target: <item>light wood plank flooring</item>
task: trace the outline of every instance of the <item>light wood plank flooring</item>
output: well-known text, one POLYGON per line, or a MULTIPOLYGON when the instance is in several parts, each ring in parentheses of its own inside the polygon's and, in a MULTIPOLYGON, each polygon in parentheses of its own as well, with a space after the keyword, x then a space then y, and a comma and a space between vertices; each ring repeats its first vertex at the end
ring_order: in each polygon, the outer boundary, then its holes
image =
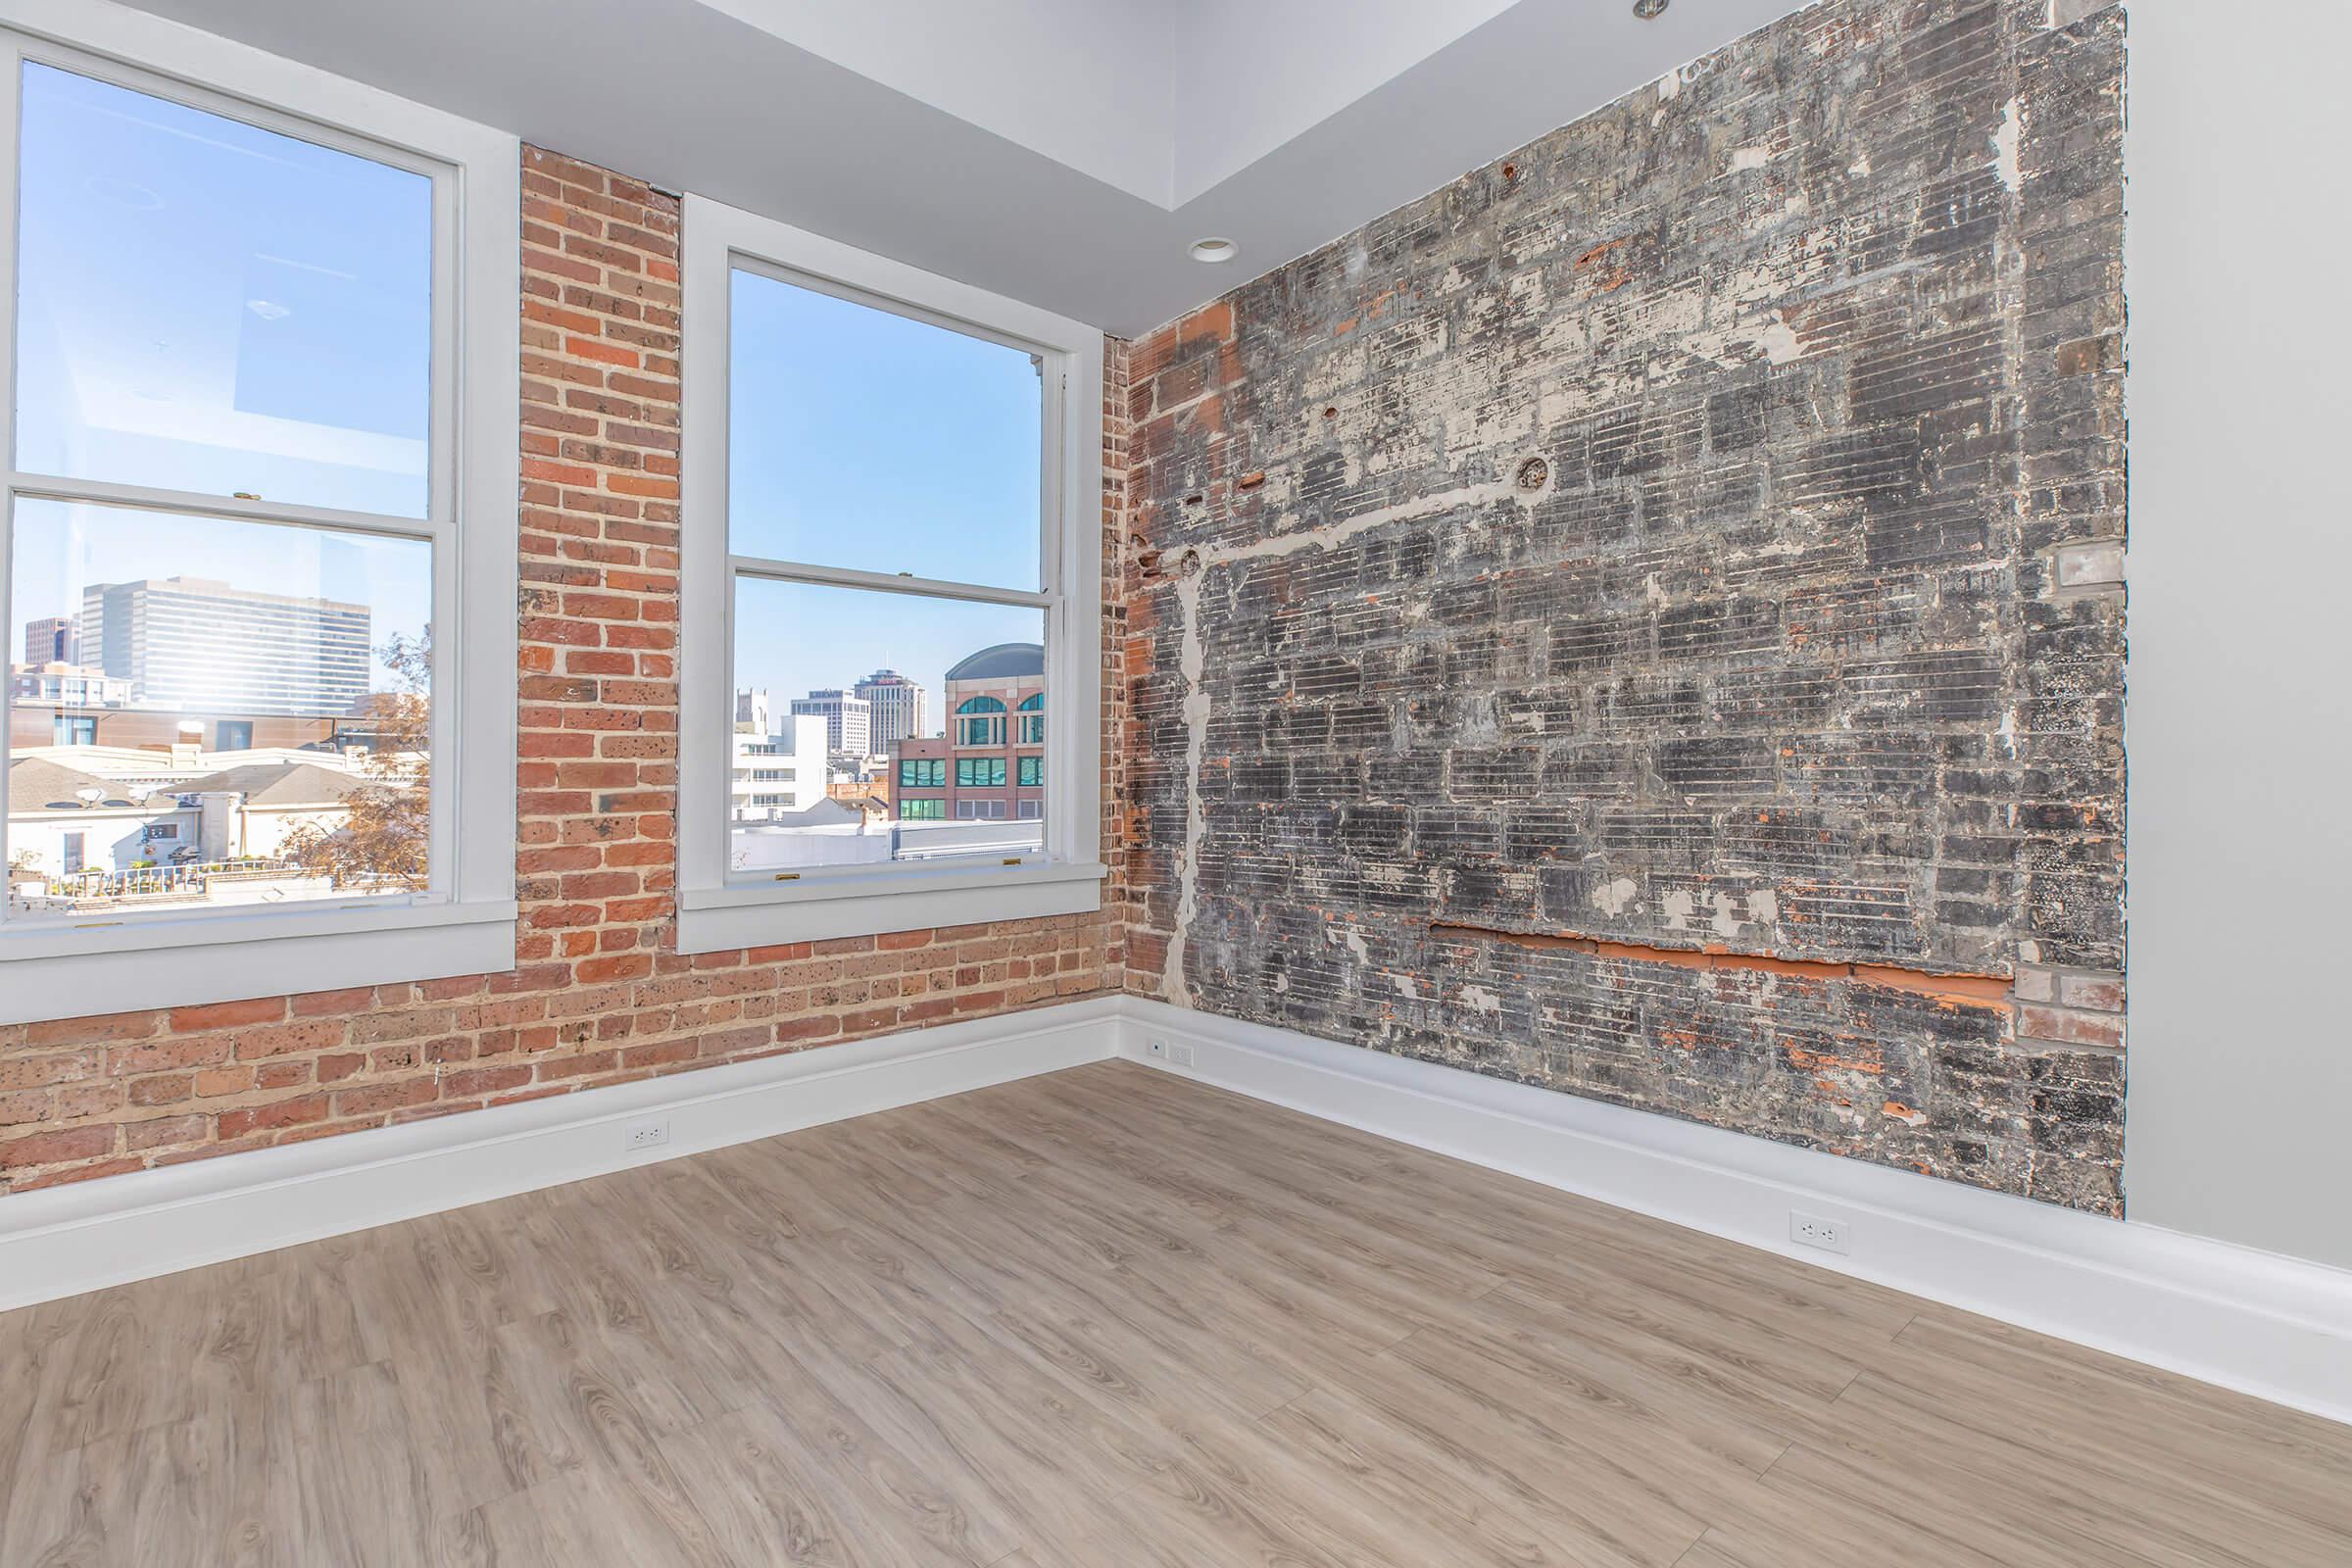
POLYGON ((1102 1064, 0 1316, 0 1564, 952 1564, 971 1568, 1582 1564, 1695 1568, 1961 1564, 1991 1568, 2352 1564, 2352 1431, 1126 1064, 1102 1064))

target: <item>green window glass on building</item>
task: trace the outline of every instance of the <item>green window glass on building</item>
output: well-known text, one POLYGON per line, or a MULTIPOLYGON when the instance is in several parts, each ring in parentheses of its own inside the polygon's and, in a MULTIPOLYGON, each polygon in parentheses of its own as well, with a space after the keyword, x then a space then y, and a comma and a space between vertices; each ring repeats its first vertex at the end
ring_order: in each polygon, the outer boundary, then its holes
POLYGON ((962 745, 998 745, 1004 742, 1005 705, 998 698, 982 696, 969 699, 958 707, 958 734, 962 745))

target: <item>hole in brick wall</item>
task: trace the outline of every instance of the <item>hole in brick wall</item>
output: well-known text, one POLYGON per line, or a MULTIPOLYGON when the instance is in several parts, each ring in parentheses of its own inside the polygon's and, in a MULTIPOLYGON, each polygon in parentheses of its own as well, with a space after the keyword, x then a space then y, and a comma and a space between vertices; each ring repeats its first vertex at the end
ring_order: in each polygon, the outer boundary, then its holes
POLYGON ((1196 507, 1203 504, 1204 496, 1200 493, 1194 493, 1185 497, 1184 504, 1189 507, 1196 507))
POLYGON ((1323 417, 1328 418, 1336 417, 1338 412, 1336 408, 1327 406, 1323 411, 1323 417))
POLYGON ((1515 180, 1518 172, 1516 165, 1511 163, 1506 163, 1501 166, 1501 176, 1506 180, 1515 180))
POLYGON ((1547 461, 1541 457, 1533 457, 1524 461, 1517 469, 1516 484, 1520 490, 1530 492, 1541 490, 1548 480, 1549 472, 1547 461))

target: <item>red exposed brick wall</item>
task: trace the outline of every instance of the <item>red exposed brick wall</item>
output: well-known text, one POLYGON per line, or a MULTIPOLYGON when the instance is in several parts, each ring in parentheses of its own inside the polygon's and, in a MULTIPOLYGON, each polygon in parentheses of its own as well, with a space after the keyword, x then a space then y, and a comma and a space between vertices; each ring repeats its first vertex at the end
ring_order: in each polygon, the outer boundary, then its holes
MULTIPOLYGON (((1102 912, 684 956, 674 951, 679 402, 679 202, 638 181, 530 148, 523 167, 523 327, 517 967, 505 973, 0 1027, 0 1191, 18 1191, 830 1044, 950 1018, 999 1012, 1121 987, 1123 888, 1114 875, 1102 912)), ((1124 645, 1115 607, 1104 625, 1104 859, 1120 865, 1124 645)), ((1105 580, 1115 585, 1122 561, 1126 380, 1123 345, 1110 344, 1105 361, 1105 580)))

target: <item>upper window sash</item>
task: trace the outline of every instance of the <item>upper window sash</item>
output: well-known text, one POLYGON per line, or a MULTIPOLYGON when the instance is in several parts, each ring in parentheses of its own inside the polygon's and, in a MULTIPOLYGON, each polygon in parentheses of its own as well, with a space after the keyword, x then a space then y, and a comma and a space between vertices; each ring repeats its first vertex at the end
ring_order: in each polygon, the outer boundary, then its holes
MULTIPOLYGON (((793 530, 728 515, 728 547, 739 569, 805 580, 1010 605, 1041 606, 1062 588, 1061 561, 1052 542, 1060 521, 1059 457, 1067 436, 1061 419, 1065 376, 1056 348, 1022 332, 873 286, 860 277, 823 272, 760 249, 738 247, 726 253, 724 291, 717 302, 724 323, 728 361, 726 436, 739 416, 782 415, 771 408, 736 409, 732 357, 747 318, 755 331, 776 301, 750 296, 760 309, 744 315, 743 278, 779 286, 777 296, 834 302, 866 332, 878 319, 931 330, 922 341, 927 350, 957 340, 998 352, 990 371, 1003 375, 1014 355, 1028 360, 1023 389, 1033 380, 1040 414, 1035 447, 1024 455, 1009 445, 987 461, 1011 464, 1037 477, 1035 515, 984 518, 982 532, 997 533, 1009 523, 1034 553, 1025 566, 1001 575, 982 570, 942 574, 919 552, 872 549, 874 535, 846 519, 808 541, 823 548, 758 550, 760 537, 793 530)), ((730 444, 724 477, 731 486, 740 471, 730 444)), ((866 476, 874 488, 888 490, 894 475, 879 471, 866 476)), ((893 421, 893 436, 920 437, 893 421)), ((904 467, 920 468, 920 458, 910 452, 904 467)), ((986 551, 974 563, 986 565, 986 551)))
MULTIPOLYGON (((185 512, 268 523, 288 523, 442 541, 450 536, 460 509, 462 370, 461 318, 467 281, 461 277, 463 172, 458 164, 353 123, 369 117, 312 118, 318 104, 272 102, 208 84, 192 71, 168 74, 109 54, 0 25, 0 198, 7 242, 0 249, 0 362, 14 385, 18 370, 17 321, 22 92, 26 63, 43 66, 417 175, 431 184, 431 249, 426 506, 420 515, 394 510, 339 508, 231 490, 207 490, 122 482, 101 473, 67 475, 17 467, 17 395, 0 412, 0 456, 19 494, 106 505, 185 512)), ((286 76, 286 87, 318 73, 240 49, 270 68, 262 74, 286 76)), ((220 45, 223 41, 165 24, 153 25, 220 45)))

